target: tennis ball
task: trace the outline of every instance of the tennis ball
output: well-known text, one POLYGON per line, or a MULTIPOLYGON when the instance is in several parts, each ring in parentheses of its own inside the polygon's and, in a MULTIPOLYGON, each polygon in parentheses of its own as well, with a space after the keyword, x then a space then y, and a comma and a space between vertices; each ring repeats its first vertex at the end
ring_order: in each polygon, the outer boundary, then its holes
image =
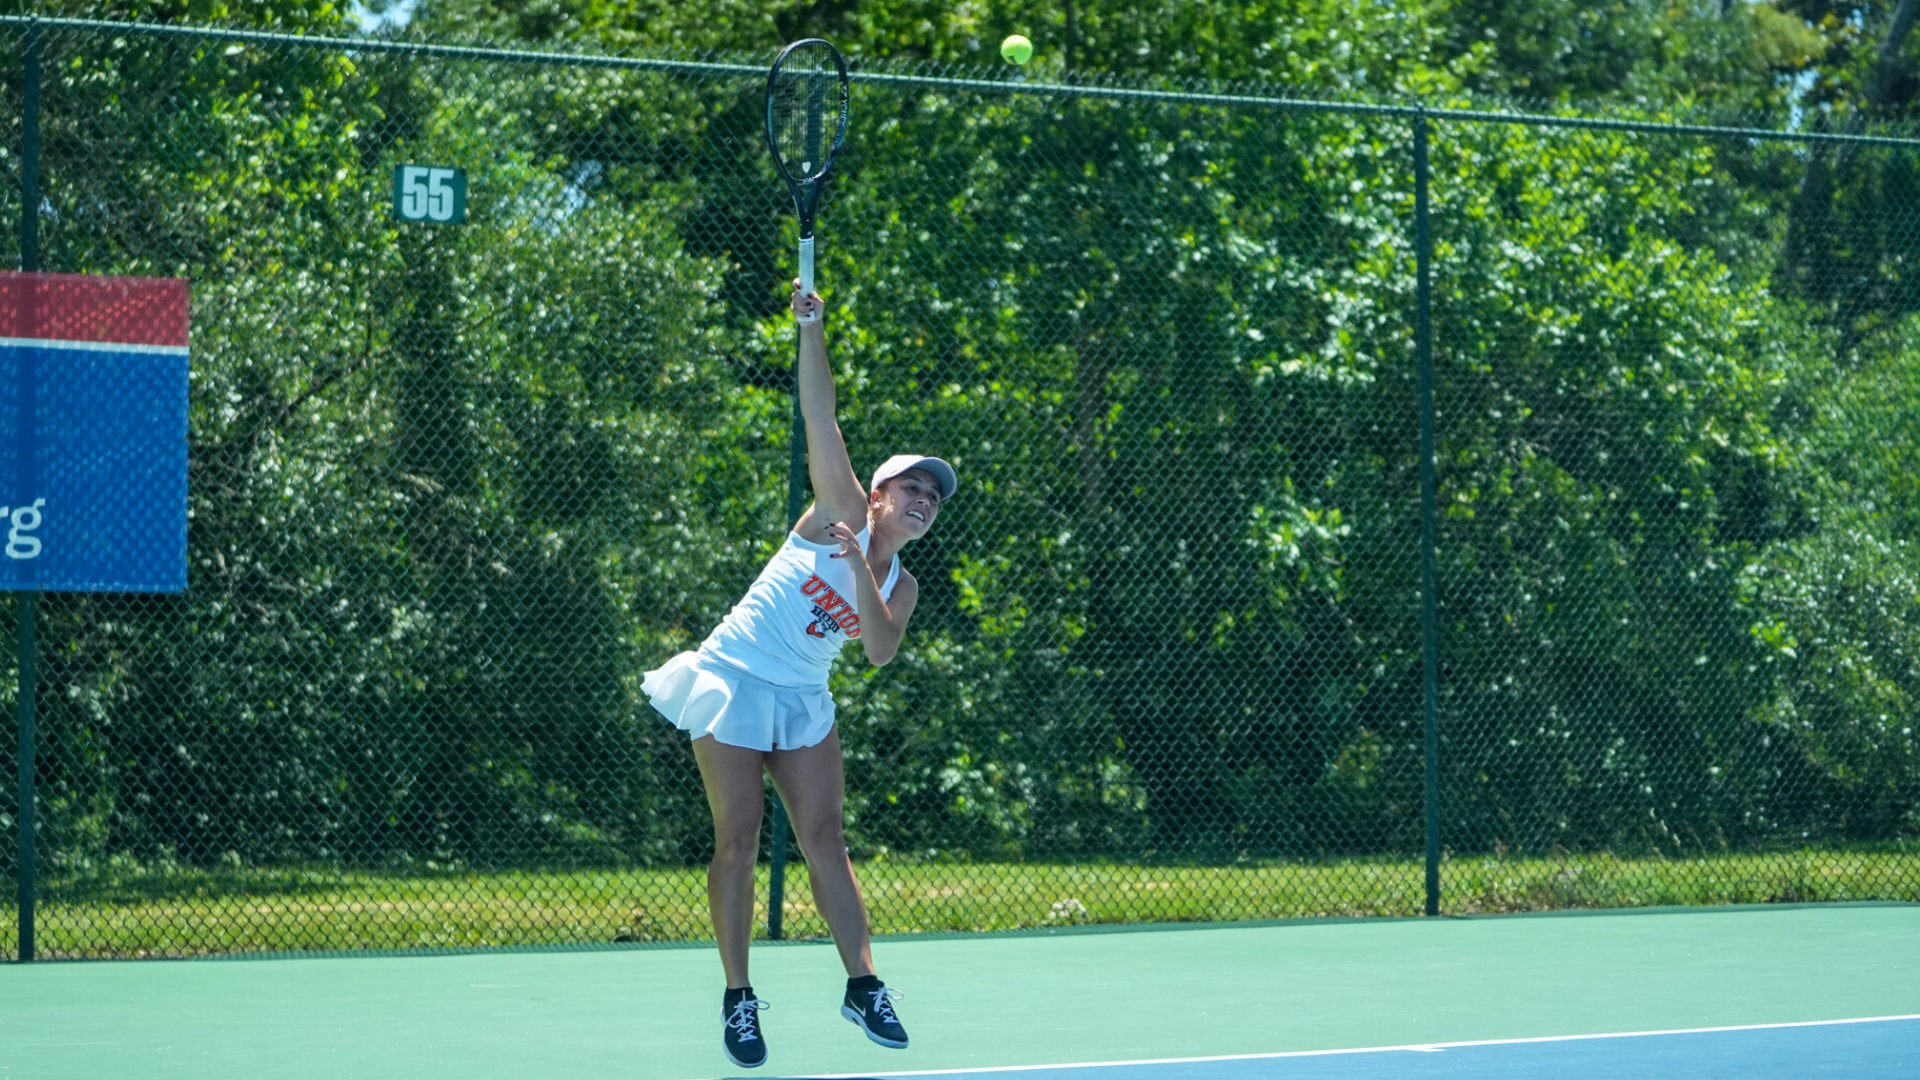
POLYGON ((1025 64, 1031 59, 1033 47, 1029 39, 1021 35, 1015 34, 1006 38, 1001 45, 1001 56, 1008 62, 1015 64, 1025 64))

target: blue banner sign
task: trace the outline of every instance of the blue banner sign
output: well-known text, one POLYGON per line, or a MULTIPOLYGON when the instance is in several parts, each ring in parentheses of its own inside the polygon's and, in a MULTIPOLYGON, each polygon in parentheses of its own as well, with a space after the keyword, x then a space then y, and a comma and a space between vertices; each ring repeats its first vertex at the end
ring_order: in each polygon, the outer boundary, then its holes
POLYGON ((188 293, 185 280, 0 272, 0 590, 178 592, 186 588, 187 543, 188 293))

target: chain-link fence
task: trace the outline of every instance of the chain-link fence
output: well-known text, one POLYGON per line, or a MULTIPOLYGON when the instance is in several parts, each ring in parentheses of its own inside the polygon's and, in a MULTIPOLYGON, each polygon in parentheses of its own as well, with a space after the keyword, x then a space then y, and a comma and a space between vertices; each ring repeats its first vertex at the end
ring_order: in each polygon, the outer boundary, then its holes
MULTIPOLYGON (((880 932, 1116 921, 1825 899, 1920 899, 1920 549, 1920 342, 1916 144, 1215 94, 966 79, 870 64, 855 78, 852 135, 821 212, 821 284, 855 466, 907 449, 953 460, 964 490, 906 561, 923 587, 908 646, 884 671, 847 662, 833 677, 847 751, 848 831, 880 932), (1432 424, 1432 494, 1423 500, 1422 422, 1432 424)), ((190 589, 179 597, 49 594, 38 599, 37 952, 44 957, 703 938, 709 816, 685 738, 649 710, 638 676, 713 627, 782 536, 789 446, 793 213, 762 146, 762 59, 682 63, 16 19, 2 23, 5 264, 37 243, 37 270, 191 278, 190 589), (446 227, 396 220, 393 169, 407 163, 466 169, 470 218, 446 227)), ((0 749, 5 872, 18 883, 17 756, 0 749)), ((779 894, 787 934, 822 934, 797 861, 779 894)))

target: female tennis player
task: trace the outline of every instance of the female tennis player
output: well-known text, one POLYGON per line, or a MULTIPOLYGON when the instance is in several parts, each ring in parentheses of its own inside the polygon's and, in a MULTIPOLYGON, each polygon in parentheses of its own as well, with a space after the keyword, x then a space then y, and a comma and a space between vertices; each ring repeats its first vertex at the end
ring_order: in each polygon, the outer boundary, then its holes
POLYGON ((834 938, 849 979, 840 1012, 882 1047, 905 1048, 909 1041, 890 1000, 897 995, 874 975, 865 906, 843 839, 844 774, 827 672, 844 644, 857 640, 871 664, 888 664, 899 648, 917 600, 917 581, 899 565, 898 550, 925 534, 958 485, 954 469, 940 458, 901 454, 887 459, 863 486, 852 467, 836 417, 836 391, 826 352, 820 296, 800 293, 796 284, 790 307, 799 325, 798 392, 807 438, 809 469, 816 498, 747 592, 696 651, 681 653, 645 676, 643 688, 655 708, 690 735, 714 819, 715 852, 707 874, 710 911, 726 980, 722 1014, 724 1051, 735 1066, 756 1068, 767 1056, 757 1012, 767 1006, 751 989, 747 962, 754 902, 753 875, 763 808, 762 772, 771 776, 786 806, 808 865, 812 895, 834 938))

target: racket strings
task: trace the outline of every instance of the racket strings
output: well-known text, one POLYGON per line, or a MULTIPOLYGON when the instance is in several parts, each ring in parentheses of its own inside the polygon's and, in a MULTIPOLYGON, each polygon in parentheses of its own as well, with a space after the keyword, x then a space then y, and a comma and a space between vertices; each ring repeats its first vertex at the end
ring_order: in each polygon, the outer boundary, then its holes
POLYGON ((818 177, 836 148, 845 124, 845 97, 839 70, 829 47, 794 49, 773 74, 770 86, 770 132, 780 168, 794 181, 818 177))

